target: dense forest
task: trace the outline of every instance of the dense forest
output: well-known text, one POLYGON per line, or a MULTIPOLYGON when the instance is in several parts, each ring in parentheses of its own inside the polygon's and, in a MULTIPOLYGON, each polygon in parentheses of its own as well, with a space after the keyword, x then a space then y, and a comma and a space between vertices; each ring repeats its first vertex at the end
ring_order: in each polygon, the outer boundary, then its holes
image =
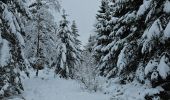
MULTIPOLYGON (((58 0, 0 0, 0 100, 58 100, 56 99, 67 100, 55 97, 51 99, 48 98, 38 99, 30 95, 28 98, 23 94, 26 90, 26 83, 30 83, 32 87, 38 81, 43 80, 47 84, 43 86, 50 84, 58 84, 60 79, 64 79, 61 84, 69 83, 74 80, 85 90, 92 94, 92 92, 98 92, 110 97, 106 100, 170 100, 170 0, 100 0, 100 6, 95 16, 96 20, 94 24, 94 31, 89 37, 88 43, 83 46, 79 37, 80 35, 76 20, 68 20, 69 15, 68 15, 66 10, 63 10, 62 6, 58 0), (46 78, 49 74, 53 78, 46 78), (57 81, 53 81, 47 82, 50 80, 59 80, 57 81)), ((88 98, 79 96, 85 100, 88 98)), ((60 87, 56 88, 54 91, 60 87)))

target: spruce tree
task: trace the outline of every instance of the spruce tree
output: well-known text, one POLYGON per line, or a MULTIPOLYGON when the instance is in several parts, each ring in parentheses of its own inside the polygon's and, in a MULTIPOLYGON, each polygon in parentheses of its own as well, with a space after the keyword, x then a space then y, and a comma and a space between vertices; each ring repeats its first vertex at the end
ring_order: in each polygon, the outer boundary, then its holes
POLYGON ((0 3, 0 52, 1 50, 0 55, 0 99, 3 99, 4 97, 8 97, 13 95, 20 94, 23 89, 20 77, 20 73, 21 71, 25 71, 27 74, 27 66, 29 66, 29 63, 27 63, 27 59, 25 58, 24 53, 25 42, 23 37, 25 34, 24 27, 24 23, 26 20, 27 19, 31 17, 27 6, 26 7, 27 0, 25 0, 25 2, 21 0, 14 1, 8 0, 3 1, 1 0, 0 3))
MULTIPOLYGON (((75 19, 72 23, 71 28, 71 32, 73 35, 75 42, 77 46, 80 46, 81 44, 81 42, 78 38, 80 35, 79 36, 77 26, 75 21, 75 19)), ((79 47, 79 48, 80 48, 81 47, 79 47)))
POLYGON ((101 3, 100 10, 99 10, 97 15, 96 18, 97 21, 95 25, 95 31, 97 34, 96 38, 96 42, 94 46, 95 54, 94 54, 96 61, 99 61, 99 66, 98 64, 99 70, 100 70, 102 75, 106 75, 104 74, 108 72, 104 72, 109 68, 108 63, 107 63, 103 61, 103 57, 108 53, 108 50, 104 48, 112 41, 112 40, 109 35, 111 34, 112 23, 111 20, 112 18, 109 5, 109 0, 102 0, 101 3))
MULTIPOLYGON (((147 0, 149 1, 143 0, 113 0, 110 6, 110 10, 112 14, 112 20, 113 24, 112 29, 109 36, 113 39, 104 47, 108 50, 104 56, 104 57, 96 55, 101 59, 112 62, 111 68, 106 75, 111 78, 117 78, 120 80, 120 84, 127 84, 137 80, 141 84, 148 84, 148 79, 151 86, 156 89, 156 87, 161 86, 165 90, 155 94, 149 94, 145 95, 145 99, 149 100, 157 97, 165 100, 169 99, 168 95, 169 87, 168 89, 170 72, 169 57, 169 36, 170 38, 168 27, 169 29, 169 12, 168 5, 170 4, 169 0, 147 0)), ((103 50, 102 45, 99 49, 99 51, 103 50)))
POLYGON ((80 53, 79 48, 80 43, 78 42, 79 40, 77 38, 78 35, 76 29, 77 31, 75 24, 72 25, 72 31, 70 31, 69 25, 69 21, 67 19, 67 14, 66 16, 65 11, 63 11, 62 20, 60 22, 59 26, 57 40, 58 38, 58 44, 57 49, 58 55, 57 53, 57 58, 56 71, 55 69, 56 74, 58 74, 65 78, 71 77, 72 78, 73 78, 75 66, 79 63, 80 55, 79 57, 80 53))
POLYGON ((73 40, 75 42, 73 42, 75 46, 76 51, 75 55, 76 53, 77 64, 81 64, 81 51, 82 53, 81 46, 81 41, 78 39, 80 35, 79 35, 77 26, 75 21, 73 21, 71 27, 71 34, 72 32, 73 40))

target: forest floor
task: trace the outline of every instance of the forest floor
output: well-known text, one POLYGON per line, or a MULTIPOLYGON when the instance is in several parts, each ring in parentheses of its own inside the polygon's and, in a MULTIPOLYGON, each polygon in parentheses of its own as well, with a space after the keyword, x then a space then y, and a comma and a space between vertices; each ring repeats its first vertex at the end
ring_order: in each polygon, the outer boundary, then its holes
MULTIPOLYGON (((70 79, 68 80, 62 79, 57 77, 55 78, 51 76, 52 77, 46 77, 42 76, 40 77, 35 77, 28 79, 24 79, 23 84, 25 90, 24 91, 22 95, 24 99, 25 100, 109 100, 110 96, 102 93, 97 92, 97 93, 92 92, 88 92, 87 90, 82 89, 82 86, 76 81, 70 79)), ((22 100, 20 99, 14 98, 16 99, 11 99, 14 100, 22 100)))
MULTIPOLYGON (((136 81, 134 81, 126 85, 124 85, 116 84, 118 80, 118 79, 111 80, 110 82, 107 82, 111 85, 107 85, 106 83, 106 87, 103 83, 103 88, 101 92, 91 92, 85 89, 83 85, 79 82, 75 80, 67 79, 68 80, 57 77, 59 76, 54 76, 54 75, 53 71, 47 70, 40 71, 40 72, 38 77, 35 77, 35 72, 33 71, 31 71, 30 78, 26 77, 25 74, 21 74, 22 77, 21 77, 24 89, 23 93, 22 94, 18 96, 12 97, 12 99, 4 99, 7 100, 145 100, 145 96, 148 95, 158 94, 161 90, 162 92, 162 88, 158 87, 156 88, 152 88, 149 84, 141 84, 136 81)), ((158 99, 153 99, 156 100, 158 99)))

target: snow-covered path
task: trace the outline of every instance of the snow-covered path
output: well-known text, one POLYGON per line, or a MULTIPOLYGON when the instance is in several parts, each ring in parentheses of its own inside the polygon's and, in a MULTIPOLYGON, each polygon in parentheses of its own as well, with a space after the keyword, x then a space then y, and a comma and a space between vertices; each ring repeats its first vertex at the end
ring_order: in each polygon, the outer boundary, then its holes
POLYGON ((91 93, 84 91, 80 88, 80 86, 76 81, 70 80, 66 80, 58 78, 50 78, 46 79, 36 78, 32 78, 24 81, 25 92, 23 93, 23 97, 27 100, 109 100, 109 96, 101 93, 91 93))

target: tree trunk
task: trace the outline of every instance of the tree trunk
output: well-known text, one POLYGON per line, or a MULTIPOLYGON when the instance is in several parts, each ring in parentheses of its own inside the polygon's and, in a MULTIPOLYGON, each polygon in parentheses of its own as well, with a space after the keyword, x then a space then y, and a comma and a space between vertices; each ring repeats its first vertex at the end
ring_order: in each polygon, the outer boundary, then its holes
MULTIPOLYGON (((38 33, 36 34, 38 34, 37 41, 37 58, 38 60, 40 56, 39 52, 40 54, 40 14, 38 14, 37 17, 38 17, 37 24, 38 33)), ((36 1, 38 2, 37 9, 38 11, 40 8, 40 0, 36 1)), ((39 69, 40 68, 36 67, 37 72, 36 70, 36 76, 38 76, 39 69)), ((37 63, 38 63, 38 62, 37 61, 37 63)))
POLYGON ((39 69, 37 67, 36 75, 38 78, 39 69))

